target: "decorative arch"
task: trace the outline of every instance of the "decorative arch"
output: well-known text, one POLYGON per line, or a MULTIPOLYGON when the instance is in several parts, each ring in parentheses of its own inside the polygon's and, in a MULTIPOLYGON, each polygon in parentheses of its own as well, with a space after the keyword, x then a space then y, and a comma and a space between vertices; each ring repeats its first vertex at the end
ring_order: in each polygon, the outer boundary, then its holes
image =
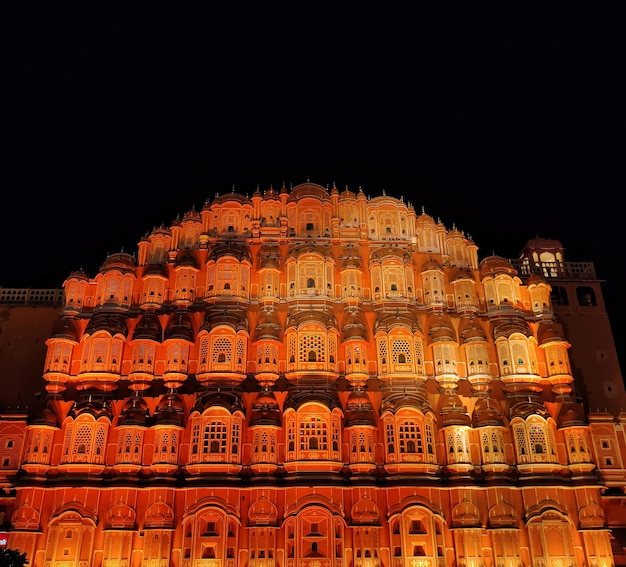
POLYGON ((241 522, 239 514, 234 511, 233 507, 218 499, 212 498, 205 498, 200 501, 190 508, 182 519, 183 541, 183 556, 189 559, 193 565, 196 560, 216 560, 225 565, 228 559, 234 559, 241 522))
POLYGON ((46 558, 52 559, 52 564, 61 564, 65 561, 67 565, 88 565, 92 561, 94 538, 97 521, 95 513, 80 503, 73 501, 61 506, 50 519, 46 531, 47 535, 46 546, 46 558))

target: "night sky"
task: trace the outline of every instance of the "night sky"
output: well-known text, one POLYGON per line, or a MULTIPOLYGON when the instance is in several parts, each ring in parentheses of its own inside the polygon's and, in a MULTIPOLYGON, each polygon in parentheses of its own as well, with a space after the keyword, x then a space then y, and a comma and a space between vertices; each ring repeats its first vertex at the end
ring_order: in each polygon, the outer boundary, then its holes
POLYGON ((377 195, 401 196, 449 227, 455 226, 475 239, 481 258, 492 253, 515 259, 528 239, 538 236, 560 240, 566 248, 566 260, 595 262, 619 348, 623 352, 626 302, 617 301, 625 270, 621 197, 624 190, 624 20, 618 3, 575 6, 454 4, 407 2, 400 6, 366 1, 357 3, 141 2, 98 3, 26 2, 21 17, 8 22, 11 49, 4 72, 5 105, 0 278, 1 287, 58 287, 75 268, 94 276, 109 252, 134 251, 142 235, 234 187, 240 193, 310 181, 377 195))

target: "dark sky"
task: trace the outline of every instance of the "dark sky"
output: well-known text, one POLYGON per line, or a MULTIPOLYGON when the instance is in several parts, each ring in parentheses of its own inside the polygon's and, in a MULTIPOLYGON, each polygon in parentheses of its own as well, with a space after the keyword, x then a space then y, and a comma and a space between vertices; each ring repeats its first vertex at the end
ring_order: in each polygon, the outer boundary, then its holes
POLYGON ((12 48, 5 71, 5 164, 2 202, 0 287, 56 287, 77 267, 94 276, 109 252, 133 251, 145 232, 234 187, 240 192, 307 181, 365 190, 367 195, 401 195, 417 207, 473 236, 481 257, 494 253, 516 258, 527 240, 536 236, 558 239, 564 244, 568 261, 595 261, 614 328, 626 321, 626 302, 617 301, 624 275, 621 198, 624 188, 624 20, 617 3, 555 6, 504 3, 488 5, 405 2, 402 6, 367 1, 351 3, 148 2, 92 3, 25 2, 23 15, 10 22, 12 48))

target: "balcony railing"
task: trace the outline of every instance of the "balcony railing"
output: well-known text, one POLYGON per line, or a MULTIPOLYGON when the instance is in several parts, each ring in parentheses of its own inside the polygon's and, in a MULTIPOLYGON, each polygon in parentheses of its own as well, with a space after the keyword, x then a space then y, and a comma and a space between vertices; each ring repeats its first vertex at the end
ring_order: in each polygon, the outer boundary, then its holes
POLYGON ((60 288, 43 289, 25 288, 0 288, 0 304, 16 306, 40 306, 61 307, 63 304, 64 294, 64 290, 60 288))
POLYGON ((572 262, 568 261, 558 262, 529 262, 528 259, 514 259, 510 261, 512 265, 518 272, 521 277, 528 277, 534 274, 542 275, 547 279, 583 279, 590 280, 597 279, 593 262, 572 262))

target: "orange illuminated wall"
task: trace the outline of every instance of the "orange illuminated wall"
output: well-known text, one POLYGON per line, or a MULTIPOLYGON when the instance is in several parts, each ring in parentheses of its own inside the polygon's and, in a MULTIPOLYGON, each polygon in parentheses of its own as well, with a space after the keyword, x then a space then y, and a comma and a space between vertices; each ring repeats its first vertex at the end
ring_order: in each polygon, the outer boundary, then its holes
MULTIPOLYGON (((462 230, 447 227, 403 200, 384 195, 376 197, 307 182, 292 188, 220 195, 142 238, 135 253, 109 254, 95 276, 75 271, 63 283, 62 305, 54 311, 39 360, 42 405, 35 411, 5 411, 0 420, 0 479, 9 547, 25 551, 32 567, 436 567, 603 566, 624 565, 626 457, 626 397, 594 264, 566 261, 560 242, 540 238, 529 241, 518 259, 479 255, 478 246, 462 230)), ((5 313, 28 310, 29 306, 5 303, 5 313)))

